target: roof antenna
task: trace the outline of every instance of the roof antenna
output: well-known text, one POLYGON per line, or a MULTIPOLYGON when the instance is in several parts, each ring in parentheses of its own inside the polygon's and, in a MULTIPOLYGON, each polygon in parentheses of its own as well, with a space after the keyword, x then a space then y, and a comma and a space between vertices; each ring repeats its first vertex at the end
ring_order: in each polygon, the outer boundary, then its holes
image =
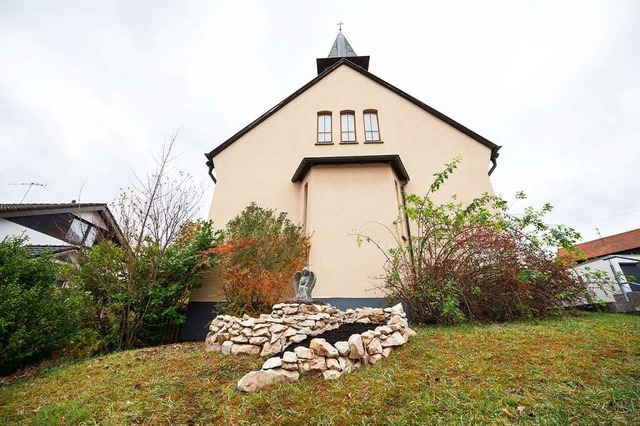
POLYGON ((341 34, 342 25, 344 25, 344 24, 341 20, 340 22, 335 25, 338 25, 339 27, 339 31, 341 34))
POLYGON ((47 184, 32 182, 31 182, 29 183, 9 183, 9 185, 25 186, 29 185, 25 193, 20 202, 20 204, 22 204, 30 190, 33 186, 47 187, 47 184))

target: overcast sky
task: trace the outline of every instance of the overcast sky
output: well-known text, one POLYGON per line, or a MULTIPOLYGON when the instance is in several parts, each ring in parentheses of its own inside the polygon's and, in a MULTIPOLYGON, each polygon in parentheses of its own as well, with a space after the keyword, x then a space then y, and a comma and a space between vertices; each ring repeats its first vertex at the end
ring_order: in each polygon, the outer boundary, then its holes
POLYGON ((358 55, 371 55, 370 71, 503 147, 492 180, 496 193, 510 199, 517 190, 528 192, 530 204, 553 203, 555 210, 548 220, 577 228, 586 240, 597 238, 596 226, 604 236, 640 227, 640 1, 383 1, 257 1, 0 1, 0 203, 20 202, 27 188, 13 183, 38 182, 48 186, 32 188, 24 202, 111 202, 121 186, 131 183, 134 170, 142 174, 152 166, 150 155, 158 151, 164 138, 182 125, 177 149, 181 154, 176 167, 191 173, 204 186, 203 212, 207 210, 214 189, 202 156, 317 75, 314 58, 327 56, 337 33, 337 21, 344 21, 343 32, 358 55))

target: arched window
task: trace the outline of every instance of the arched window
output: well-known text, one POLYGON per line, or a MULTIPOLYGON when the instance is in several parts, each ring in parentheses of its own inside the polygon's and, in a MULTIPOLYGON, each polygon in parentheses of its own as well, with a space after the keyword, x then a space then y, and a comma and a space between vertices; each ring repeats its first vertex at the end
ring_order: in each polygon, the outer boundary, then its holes
POLYGON ((341 111, 341 142, 348 143, 356 143, 355 120, 355 111, 341 111))
POLYGON ((378 120, 378 114, 376 110, 364 110, 365 141, 380 141, 380 134, 378 120))
POLYGON ((332 143, 332 117, 331 112, 327 111, 318 112, 317 131, 317 143, 332 143))

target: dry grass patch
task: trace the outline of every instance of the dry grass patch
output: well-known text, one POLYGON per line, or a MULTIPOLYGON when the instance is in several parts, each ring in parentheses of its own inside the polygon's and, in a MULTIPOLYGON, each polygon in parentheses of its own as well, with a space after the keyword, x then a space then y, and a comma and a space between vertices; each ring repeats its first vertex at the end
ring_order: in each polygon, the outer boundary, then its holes
POLYGON ((256 394, 242 394, 235 389, 236 382, 247 372, 260 367, 260 360, 204 352, 202 344, 191 343, 124 352, 44 371, 36 377, 21 379, 0 385, 0 424, 283 424, 422 424, 481 423, 504 424, 519 423, 542 424, 640 424, 640 316, 589 314, 581 316, 536 322, 456 327, 417 327, 418 337, 374 367, 366 367, 335 381, 307 378, 292 384, 280 384, 256 394))

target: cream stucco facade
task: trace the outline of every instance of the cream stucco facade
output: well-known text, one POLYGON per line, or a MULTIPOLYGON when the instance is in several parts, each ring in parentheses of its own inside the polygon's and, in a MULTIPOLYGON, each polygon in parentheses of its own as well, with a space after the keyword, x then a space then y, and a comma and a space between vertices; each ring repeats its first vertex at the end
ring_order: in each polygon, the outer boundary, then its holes
MULTIPOLYGON (((209 216, 216 228, 221 228, 253 201, 262 206, 286 212, 293 221, 304 225, 311 238, 310 266, 319 278, 313 295, 322 298, 359 298, 382 297, 381 293, 375 290, 377 276, 381 275, 384 258, 372 245, 357 246, 354 232, 362 227, 385 246, 393 243, 392 237, 380 224, 391 227, 398 214, 401 186, 409 193, 424 194, 432 181, 433 174, 443 169, 444 164, 456 157, 463 159, 460 166, 441 191, 435 194, 436 199, 444 201, 454 194, 461 200, 469 200, 485 192, 493 193, 488 173, 494 147, 482 143, 398 93, 375 80, 352 64, 342 61, 305 89, 218 152, 213 151, 212 159, 217 180, 209 216), (329 164, 312 166, 300 182, 291 181, 303 158, 365 157, 398 155, 409 177, 408 183, 396 174, 389 164, 329 164), (340 112, 346 110, 355 111, 356 143, 340 143, 340 112), (364 142, 364 110, 377 110, 381 141, 376 143, 364 142), (332 144, 317 144, 317 114, 322 111, 332 112, 332 144)), ((215 280, 208 280, 202 288, 192 294, 191 302, 216 300, 215 280)))

